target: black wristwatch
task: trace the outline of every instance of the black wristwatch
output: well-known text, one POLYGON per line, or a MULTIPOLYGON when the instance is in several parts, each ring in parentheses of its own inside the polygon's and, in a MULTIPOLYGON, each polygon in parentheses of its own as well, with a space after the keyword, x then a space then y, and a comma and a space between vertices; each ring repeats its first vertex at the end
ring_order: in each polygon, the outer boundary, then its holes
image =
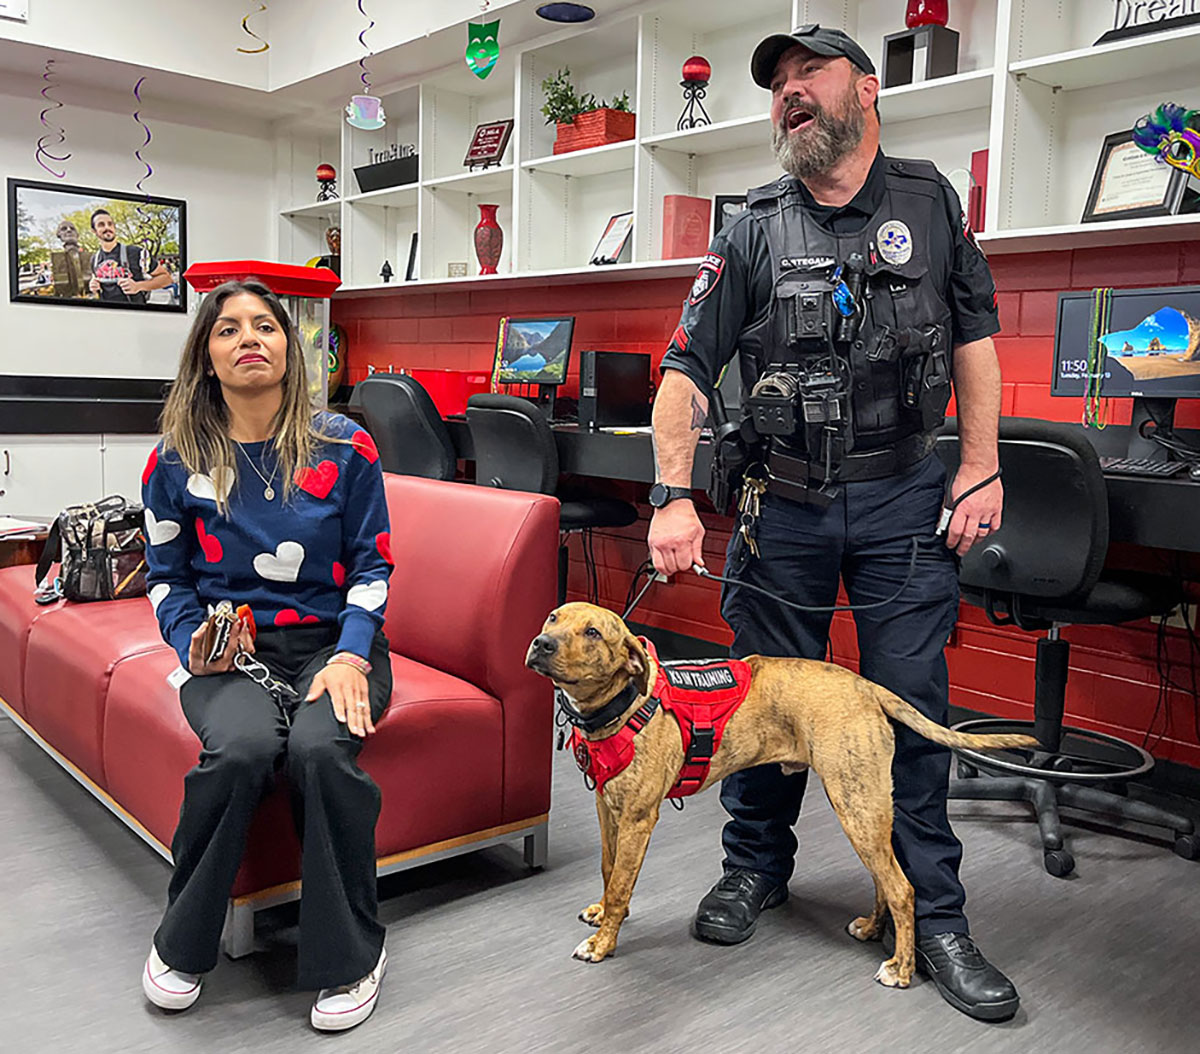
POLYGON ((656 482, 649 490, 649 504, 656 509, 661 509, 672 501, 683 498, 692 499, 692 488, 675 486, 669 486, 661 482, 656 482))

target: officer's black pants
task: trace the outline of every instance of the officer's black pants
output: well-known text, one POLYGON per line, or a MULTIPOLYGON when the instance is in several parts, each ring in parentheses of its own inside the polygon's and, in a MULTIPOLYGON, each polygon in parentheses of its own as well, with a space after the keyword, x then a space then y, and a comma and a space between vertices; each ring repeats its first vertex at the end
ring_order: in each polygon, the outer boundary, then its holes
MULTIPOLYGON (((199 764, 186 775, 184 800, 172 848, 175 867, 169 890, 167 910, 153 942, 167 965, 188 973, 204 973, 216 966, 227 901, 244 852, 247 831, 257 806, 282 768, 290 785, 294 820, 303 848, 297 983, 310 990, 353 983, 376 966, 385 934, 377 918, 374 832, 380 804, 379 788, 356 764, 362 741, 335 718, 328 694, 289 707, 286 717, 271 695, 240 671, 225 674, 193 677, 179 689, 184 714, 203 744, 199 764)), ((303 700, 314 676, 336 649, 338 626, 321 625, 260 630, 254 656, 296 688, 303 700)), ((369 698, 373 720, 381 717, 392 691, 387 640, 379 633, 372 644, 369 698)))
MULTIPOLYGON (((765 495, 757 536, 761 557, 750 560, 741 577, 798 603, 819 606, 835 604, 840 573, 850 604, 867 604, 890 597, 907 575, 913 536, 930 537, 936 528, 944 494, 945 470, 935 455, 890 479, 846 484, 837 500, 826 510, 765 495)), ((957 614, 958 588, 953 557, 941 539, 921 545, 915 577, 896 602, 874 610, 855 612, 861 675, 895 692, 931 719, 944 724, 948 717, 948 681, 944 649, 957 614)), ((900 864, 914 887, 917 935, 966 931, 965 895, 958 877, 962 849, 945 814, 951 752, 894 723, 896 749, 893 769, 895 812, 893 843, 900 864)), ((792 873, 797 842, 792 829, 798 818, 808 773, 784 775, 777 764, 738 772, 723 782, 721 800, 731 818, 724 830, 725 866, 747 868, 786 881, 792 873)), ((721 612, 735 633, 732 654, 825 658, 831 615, 797 612, 743 588, 726 586, 721 612)))

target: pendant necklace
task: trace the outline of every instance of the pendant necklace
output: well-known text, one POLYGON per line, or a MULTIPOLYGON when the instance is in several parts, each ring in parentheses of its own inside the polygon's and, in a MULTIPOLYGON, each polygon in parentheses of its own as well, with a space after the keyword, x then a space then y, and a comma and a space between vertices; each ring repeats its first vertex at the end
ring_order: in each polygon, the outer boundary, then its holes
POLYGON ((278 460, 275 464, 270 479, 264 476, 255 464, 253 460, 245 450, 240 441, 234 440, 255 473, 265 485, 263 496, 268 501, 272 501, 275 496, 275 491, 273 487, 273 483, 278 466, 278 460))

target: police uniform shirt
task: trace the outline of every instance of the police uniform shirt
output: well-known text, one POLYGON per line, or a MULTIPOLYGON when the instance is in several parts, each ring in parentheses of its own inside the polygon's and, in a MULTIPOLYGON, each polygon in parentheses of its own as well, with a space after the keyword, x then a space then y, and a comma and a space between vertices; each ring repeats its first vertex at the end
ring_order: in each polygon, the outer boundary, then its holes
MULTIPOLYGON (((772 266, 767 241, 748 208, 715 235, 684 306, 682 316, 661 364, 662 370, 675 369, 687 375, 702 392, 709 393, 736 350, 741 333, 766 321, 773 290, 772 266)), ((948 181, 939 173, 942 206, 928 232, 931 273, 952 315, 952 341, 955 346, 982 339, 1000 331, 994 283, 985 258, 968 229, 956 193, 948 181)), ((878 153, 861 188, 850 202, 842 206, 819 205, 800 180, 798 189, 808 213, 828 231, 841 234, 859 232, 882 204, 886 192, 885 169, 888 159, 878 153)))

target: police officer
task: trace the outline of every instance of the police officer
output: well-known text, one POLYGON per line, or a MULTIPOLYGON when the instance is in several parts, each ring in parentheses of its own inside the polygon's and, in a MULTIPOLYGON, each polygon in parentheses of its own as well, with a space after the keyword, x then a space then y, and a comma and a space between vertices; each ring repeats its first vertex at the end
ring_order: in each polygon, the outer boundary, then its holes
MULTIPOLYGON (((748 503, 745 536, 736 530, 725 563, 735 577, 810 607, 835 604, 840 576, 852 605, 880 604, 905 583, 917 536, 916 570, 896 601, 855 613, 862 675, 896 692, 938 723, 948 718, 948 678, 943 649, 957 617, 958 593, 954 558, 1001 524, 1002 488, 997 477, 958 504, 943 541, 931 541, 944 505, 945 471, 932 446, 954 382, 962 462, 949 490, 953 498, 996 475, 1001 376, 991 336, 999 330, 993 281, 950 185, 930 162, 893 160, 879 151, 878 78, 863 48, 841 31, 810 25, 762 40, 751 59, 752 78, 771 93, 772 146, 785 176, 748 194, 748 208, 716 235, 694 282, 666 357, 653 415, 657 479, 649 541, 656 569, 669 575, 702 563, 703 528, 691 500, 693 456, 720 371, 739 350, 744 400, 742 433, 752 445, 753 476, 767 485, 756 507, 748 503)), ((958 872, 962 850, 945 814, 950 752, 896 726, 894 850, 916 893, 917 965, 956 1009, 984 1021, 1014 1016, 1020 999, 1012 983, 984 958, 970 937, 958 872)), ((701 901, 692 930, 701 939, 732 945, 751 937, 761 911, 784 902, 797 844, 794 832, 807 777, 764 765, 725 780, 724 875, 701 901)), ((725 586, 721 611, 734 633, 733 655, 825 657, 831 614, 796 611, 735 584, 725 586)))

